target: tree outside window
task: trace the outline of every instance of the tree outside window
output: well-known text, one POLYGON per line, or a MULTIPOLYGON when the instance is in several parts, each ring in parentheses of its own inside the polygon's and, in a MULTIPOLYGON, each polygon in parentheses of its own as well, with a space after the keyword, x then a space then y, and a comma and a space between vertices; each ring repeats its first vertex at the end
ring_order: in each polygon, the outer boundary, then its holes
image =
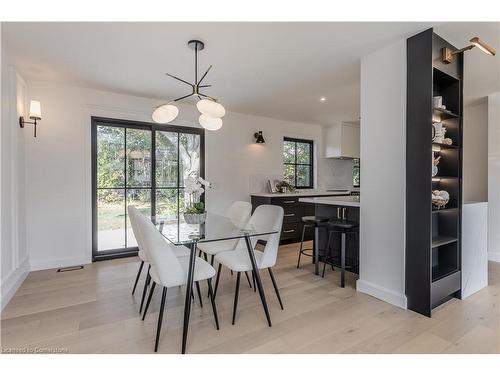
POLYGON ((313 141, 309 140, 289 138, 285 137, 283 145, 283 170, 284 180, 297 188, 313 188, 314 183, 313 178, 313 141))

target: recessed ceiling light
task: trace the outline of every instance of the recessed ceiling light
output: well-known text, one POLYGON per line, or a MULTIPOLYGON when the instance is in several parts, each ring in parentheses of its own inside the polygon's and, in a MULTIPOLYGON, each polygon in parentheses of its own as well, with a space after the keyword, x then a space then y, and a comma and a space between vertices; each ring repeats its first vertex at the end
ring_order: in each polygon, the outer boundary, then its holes
POLYGON ((326 101, 326 97, 321 97, 320 100, 321 102, 325 102, 326 101))

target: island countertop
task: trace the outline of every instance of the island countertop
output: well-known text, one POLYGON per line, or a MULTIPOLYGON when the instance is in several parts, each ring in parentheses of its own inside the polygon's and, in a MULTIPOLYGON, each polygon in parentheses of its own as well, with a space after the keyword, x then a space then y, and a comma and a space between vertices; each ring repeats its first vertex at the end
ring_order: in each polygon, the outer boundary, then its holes
POLYGON ((251 193, 250 196, 265 197, 269 197, 273 198, 278 197, 288 197, 311 196, 342 196, 349 195, 352 191, 347 189, 345 190, 328 191, 322 190, 310 190, 300 191, 292 193, 251 193))
POLYGON ((316 204, 331 205, 337 206, 360 207, 360 196, 339 196, 337 197, 309 197, 299 198, 299 202, 316 204))

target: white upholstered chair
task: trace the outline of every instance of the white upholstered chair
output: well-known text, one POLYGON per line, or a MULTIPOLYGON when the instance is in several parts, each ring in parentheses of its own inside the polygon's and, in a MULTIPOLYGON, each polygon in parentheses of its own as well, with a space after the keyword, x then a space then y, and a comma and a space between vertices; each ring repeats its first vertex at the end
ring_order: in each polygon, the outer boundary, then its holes
MULTIPOLYGON (((249 220, 251 216, 251 211, 252 207, 249 202, 239 201, 235 201, 226 212, 225 216, 233 222, 238 225, 242 224, 246 224, 249 220)), ((217 253, 225 251, 233 250, 238 243, 238 239, 234 240, 229 240, 213 242, 199 243, 198 245, 198 249, 205 254, 205 260, 207 260, 206 255, 211 255, 211 263, 213 266, 214 257, 217 253)))
MULTIPOLYGON (((160 309, 159 313, 155 345, 155 353, 158 347, 167 292, 168 288, 185 285, 187 281, 187 272, 189 261, 189 257, 178 257, 175 252, 176 246, 167 243, 161 234, 150 220, 142 215, 137 215, 137 225, 150 265, 149 273, 152 283, 149 295, 144 310, 143 319, 145 317, 151 301, 156 284, 162 287, 162 296, 160 309)), ((209 263, 196 256, 193 281, 197 282, 207 280, 208 287, 212 305, 213 312, 217 329, 219 329, 218 317, 210 280, 215 274, 215 270, 209 263)))
MULTIPOLYGON (((148 269, 146 275, 146 279, 141 299, 140 309, 139 312, 142 312, 142 310, 145 299, 147 288, 150 282, 150 278, 149 273, 150 266, 147 253, 147 249, 145 248, 141 234, 138 229, 137 224, 138 216, 143 216, 138 209, 134 206, 128 206, 127 210, 129 217, 133 233, 136 239, 139 248, 138 255, 141 261, 132 292, 132 296, 136 289, 144 264, 148 265, 148 269)), ((189 249, 184 246, 179 246, 175 248, 175 253, 177 257, 189 256, 189 249)), ((202 304, 201 297, 200 293, 198 293, 200 300, 200 304, 202 304)), ((199 292, 199 286, 197 285, 197 289, 199 292)))
MULTIPOLYGON (((198 248, 203 255, 205 260, 208 261, 207 255, 211 255, 210 263, 213 267, 214 262, 214 258, 217 253, 227 251, 234 250, 238 243, 238 239, 229 240, 201 243, 198 244, 198 248)), ((252 207, 249 202, 241 201, 234 201, 224 215, 237 225, 245 224, 250 220, 252 207)), ((251 288, 251 284, 247 271, 245 275, 251 288)))
MULTIPOLYGON (((284 309, 275 278, 272 271, 272 267, 276 264, 277 257, 284 211, 282 207, 271 205, 261 205, 256 208, 250 219, 249 224, 264 228, 272 228, 278 232, 270 235, 251 237, 251 241, 253 247, 258 269, 267 269, 271 278, 281 309, 284 309), (266 241, 264 251, 254 250, 258 240, 266 241)), ((244 239, 241 239, 234 250, 221 252, 217 253, 214 260, 219 263, 217 278, 218 280, 220 277, 221 266, 224 266, 237 273, 235 296, 234 300, 232 324, 234 324, 238 300, 240 276, 242 272, 247 272, 253 270, 246 245, 244 239)), ((216 290, 218 286, 218 282, 216 282, 216 290)))

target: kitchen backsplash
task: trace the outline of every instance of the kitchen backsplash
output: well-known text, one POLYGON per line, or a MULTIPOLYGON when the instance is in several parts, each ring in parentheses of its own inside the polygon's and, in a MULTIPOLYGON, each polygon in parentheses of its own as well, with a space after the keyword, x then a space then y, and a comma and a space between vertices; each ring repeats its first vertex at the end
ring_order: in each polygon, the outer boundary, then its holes
POLYGON ((318 161, 320 173, 318 175, 319 185, 326 189, 345 188, 352 188, 352 184, 353 180, 352 176, 353 170, 353 159, 333 159, 323 158, 318 161))

